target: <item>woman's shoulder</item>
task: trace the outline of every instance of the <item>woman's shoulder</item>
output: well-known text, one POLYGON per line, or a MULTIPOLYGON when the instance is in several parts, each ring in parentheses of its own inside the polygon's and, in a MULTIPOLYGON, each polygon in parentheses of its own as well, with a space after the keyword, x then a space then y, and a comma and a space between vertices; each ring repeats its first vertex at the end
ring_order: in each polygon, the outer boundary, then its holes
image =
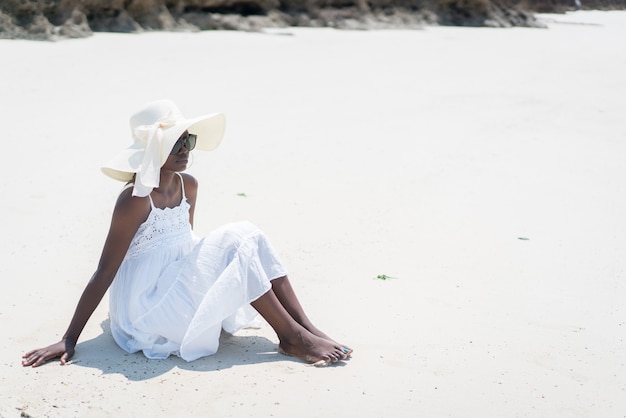
POLYGON ((198 182, 196 178, 191 175, 187 173, 180 173, 181 176, 183 180, 186 193, 187 192, 196 191, 198 187, 198 182))
POLYGON ((181 172, 179 173, 185 181, 185 183, 190 182, 196 183, 197 185, 197 180, 195 177, 188 173, 184 172, 181 172))
POLYGON ((133 187, 125 187, 118 196, 115 206, 115 212, 123 212, 124 214, 137 213, 138 215, 142 215, 150 211, 150 202, 148 197, 140 197, 132 195, 133 187))

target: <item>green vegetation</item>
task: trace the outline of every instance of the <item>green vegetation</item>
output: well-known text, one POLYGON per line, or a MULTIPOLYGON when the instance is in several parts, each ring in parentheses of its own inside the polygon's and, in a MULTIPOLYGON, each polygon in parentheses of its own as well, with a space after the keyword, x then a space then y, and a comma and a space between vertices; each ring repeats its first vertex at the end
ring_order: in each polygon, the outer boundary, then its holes
POLYGON ((393 279, 397 279, 397 277, 387 276, 389 275, 383 274, 379 274, 381 275, 377 275, 374 279, 386 281, 387 280, 393 279))

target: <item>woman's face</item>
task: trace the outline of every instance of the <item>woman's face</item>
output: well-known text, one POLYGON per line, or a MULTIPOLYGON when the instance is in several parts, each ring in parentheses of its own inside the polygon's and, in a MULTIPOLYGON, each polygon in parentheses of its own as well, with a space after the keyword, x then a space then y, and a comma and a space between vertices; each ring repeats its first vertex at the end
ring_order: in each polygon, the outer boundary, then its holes
MULTIPOLYGON (((172 154, 171 152, 166 161, 162 167, 162 169, 178 172, 183 171, 187 168, 189 155, 189 151, 183 142, 182 146, 178 152, 179 153, 172 154)), ((188 135, 188 131, 185 131, 174 145, 173 149, 176 149, 181 145, 177 142, 184 138, 188 135)))

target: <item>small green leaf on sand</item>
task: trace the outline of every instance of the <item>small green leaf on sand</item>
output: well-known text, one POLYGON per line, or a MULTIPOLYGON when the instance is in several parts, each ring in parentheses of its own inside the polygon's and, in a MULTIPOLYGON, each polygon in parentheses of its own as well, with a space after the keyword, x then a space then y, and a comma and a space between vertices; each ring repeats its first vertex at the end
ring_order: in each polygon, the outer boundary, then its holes
POLYGON ((378 275, 373 279, 382 280, 397 279, 397 277, 394 277, 383 274, 379 275, 378 275))
POLYGON ((237 196, 243 197, 247 197, 248 196, 244 193, 238 193, 237 196))

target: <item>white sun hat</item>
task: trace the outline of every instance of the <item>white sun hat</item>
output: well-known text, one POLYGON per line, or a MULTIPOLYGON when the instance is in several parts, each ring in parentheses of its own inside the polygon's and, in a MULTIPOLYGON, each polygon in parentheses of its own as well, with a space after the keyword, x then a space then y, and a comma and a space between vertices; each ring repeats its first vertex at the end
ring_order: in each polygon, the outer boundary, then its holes
POLYGON ((166 161, 174 145, 180 136, 186 131, 197 136, 196 147, 201 150, 210 151, 216 148, 221 142, 225 129, 225 116, 221 113, 215 113, 186 119, 175 104, 169 100, 158 100, 146 104, 130 117, 130 125, 133 141, 132 145, 120 153, 101 168, 104 174, 114 179, 125 182, 131 181, 135 175, 133 196, 146 197, 154 188, 158 187, 160 179, 160 169, 166 161))

